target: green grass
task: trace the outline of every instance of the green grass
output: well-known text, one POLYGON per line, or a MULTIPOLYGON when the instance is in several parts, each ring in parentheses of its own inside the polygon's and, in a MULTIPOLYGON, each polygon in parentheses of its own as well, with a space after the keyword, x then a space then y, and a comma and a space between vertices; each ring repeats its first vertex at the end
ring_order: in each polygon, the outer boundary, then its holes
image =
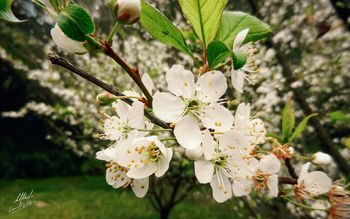
MULTIPOLYGON (((72 219, 79 218, 140 218, 144 219, 153 218, 159 218, 158 213, 152 208, 147 199, 137 199, 130 190, 121 189, 115 190, 106 184, 103 176, 99 177, 84 177, 54 178, 39 180, 28 180, 0 181, 0 218, 13 219, 44 219, 48 218, 53 219, 57 218, 62 219, 67 218, 72 219), (34 191, 32 200, 37 203, 12 214, 8 212, 13 203, 20 192, 29 192, 34 191)), ((242 218, 245 216, 238 217, 233 209, 238 206, 237 201, 233 200, 222 204, 218 204, 213 201, 209 192, 201 193, 195 192, 191 197, 175 207, 171 214, 170 218, 202 218, 242 218)))

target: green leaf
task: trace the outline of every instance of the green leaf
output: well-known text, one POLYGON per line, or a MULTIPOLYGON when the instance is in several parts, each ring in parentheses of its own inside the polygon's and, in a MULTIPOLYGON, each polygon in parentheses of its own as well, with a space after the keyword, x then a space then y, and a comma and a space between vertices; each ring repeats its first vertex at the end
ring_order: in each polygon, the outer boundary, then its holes
POLYGON ((282 142, 282 138, 277 134, 269 132, 267 132, 265 136, 266 137, 271 137, 276 139, 280 142, 282 142))
POLYGON ((85 9, 80 6, 75 4, 72 4, 68 6, 58 14, 57 22, 59 26, 66 35, 70 38, 74 40, 82 42, 86 40, 85 36, 94 32, 95 30, 95 26, 93 21, 90 15, 85 9))
POLYGON ((206 52, 207 58, 210 68, 211 69, 215 69, 217 66, 218 65, 225 61, 230 55, 230 51, 224 43, 219 41, 212 41, 208 46, 208 48, 206 52))
POLYGON ((206 48, 209 43, 214 39, 217 32, 220 24, 220 20, 224 9, 228 1, 229 0, 179 0, 180 5, 185 16, 193 26, 195 32, 201 40, 205 48, 206 48))
POLYGON ((289 139, 289 142, 291 142, 298 136, 303 132, 306 127, 308 122, 310 118, 316 116, 317 114, 318 113, 313 113, 315 114, 312 114, 303 119, 298 125, 293 133, 289 139))
POLYGON ((187 45, 183 35, 181 31, 171 23, 172 22, 157 10, 148 4, 144 2, 142 2, 141 24, 147 31, 153 37, 161 42, 172 46, 185 53, 192 55, 191 51, 187 45))
POLYGON ((233 42, 237 34, 244 29, 249 28, 249 32, 246 38, 243 43, 254 42, 264 38, 270 33, 271 33, 271 29, 269 25, 257 18, 248 14, 241 12, 231 12, 225 11, 222 16, 219 30, 217 34, 216 39, 222 41, 230 48, 232 48, 233 42))
POLYGON ((283 111, 282 118, 282 133, 286 139, 287 138, 290 136, 290 135, 295 125, 295 119, 293 106, 291 101, 288 101, 283 111))
POLYGON ((329 114, 332 122, 334 123, 338 121, 340 121, 344 122, 348 124, 350 124, 350 117, 345 114, 344 112, 340 111, 337 111, 333 112, 329 114))
POLYGON ((14 15, 12 11, 11 6, 14 0, 0 0, 0 18, 7 21, 12 22, 22 22, 26 20, 20 20, 14 15))
POLYGON ((248 57, 245 51, 241 50, 237 50, 232 53, 232 58, 234 69, 237 70, 243 67, 245 64, 247 60, 247 56, 248 57))

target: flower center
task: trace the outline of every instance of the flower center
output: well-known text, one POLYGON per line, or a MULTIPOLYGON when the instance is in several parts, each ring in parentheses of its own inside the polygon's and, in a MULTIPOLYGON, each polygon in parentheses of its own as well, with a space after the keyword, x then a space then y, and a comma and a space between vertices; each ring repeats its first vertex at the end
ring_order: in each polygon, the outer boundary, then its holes
POLYGON ((263 173, 259 171, 258 171, 254 177, 253 175, 254 188, 257 190, 262 191, 267 190, 268 175, 263 173))
POLYGON ((161 152, 158 147, 155 143, 156 142, 151 142, 146 148, 146 153, 148 156, 148 162, 156 162, 160 159, 161 155, 161 152))

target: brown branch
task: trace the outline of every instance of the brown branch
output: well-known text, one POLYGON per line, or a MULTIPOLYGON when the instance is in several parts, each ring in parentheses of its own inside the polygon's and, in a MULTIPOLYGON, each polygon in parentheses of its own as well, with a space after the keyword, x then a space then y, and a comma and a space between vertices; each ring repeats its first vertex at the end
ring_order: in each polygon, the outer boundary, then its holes
POLYGON ((279 181, 279 183, 284 184, 288 184, 293 185, 297 184, 297 180, 292 178, 286 177, 278 177, 279 181))
POLYGON ((298 177, 293 166, 291 162, 291 159, 287 159, 289 158, 285 159, 285 164, 291 177, 295 179, 299 178, 298 177))
MULTIPOLYGON (((94 84, 103 89, 116 96, 125 96, 122 92, 118 91, 118 89, 111 85, 107 84, 99 79, 88 73, 74 66, 63 58, 51 53, 48 56, 48 57, 52 64, 59 66, 66 69, 75 74, 80 76, 81 77, 94 84)), ((149 111, 150 109, 146 107, 144 111, 145 116, 153 123, 163 128, 167 129, 169 128, 168 124, 167 124, 151 114, 149 111)), ((134 102, 130 99, 120 99, 130 105, 134 102)))
POLYGON ((141 90, 146 97, 148 101, 148 107, 149 105, 152 109, 152 103, 153 99, 152 96, 147 89, 143 83, 140 76, 139 72, 137 68, 131 68, 117 53, 113 50, 109 44, 105 43, 101 43, 100 45, 102 50, 105 54, 111 58, 123 68, 125 72, 129 73, 128 74, 133 80, 141 90))

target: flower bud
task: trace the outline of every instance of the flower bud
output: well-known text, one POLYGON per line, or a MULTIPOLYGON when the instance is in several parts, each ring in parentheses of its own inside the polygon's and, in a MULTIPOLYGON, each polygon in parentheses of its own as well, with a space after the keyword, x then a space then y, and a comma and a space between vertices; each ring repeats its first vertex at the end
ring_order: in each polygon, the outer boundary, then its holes
POLYGON ((116 101, 117 98, 114 95, 107 92, 104 92, 97 95, 96 100, 98 104, 102 106, 106 106, 111 104, 116 101))
POLYGON ((51 36, 56 45, 61 48, 71 53, 82 54, 87 52, 87 50, 84 46, 84 43, 86 42, 81 42, 73 40, 64 34, 64 33, 58 25, 57 23, 54 28, 51 29, 51 36))
POLYGON ((115 12, 117 16, 117 20, 122 23, 127 24, 132 24, 138 21, 140 17, 141 11, 141 1, 139 0, 116 0, 115 8, 115 12))
POLYGON ((328 165, 332 160, 331 156, 325 153, 321 152, 316 152, 318 153, 313 154, 311 159, 314 164, 321 165, 328 165))

